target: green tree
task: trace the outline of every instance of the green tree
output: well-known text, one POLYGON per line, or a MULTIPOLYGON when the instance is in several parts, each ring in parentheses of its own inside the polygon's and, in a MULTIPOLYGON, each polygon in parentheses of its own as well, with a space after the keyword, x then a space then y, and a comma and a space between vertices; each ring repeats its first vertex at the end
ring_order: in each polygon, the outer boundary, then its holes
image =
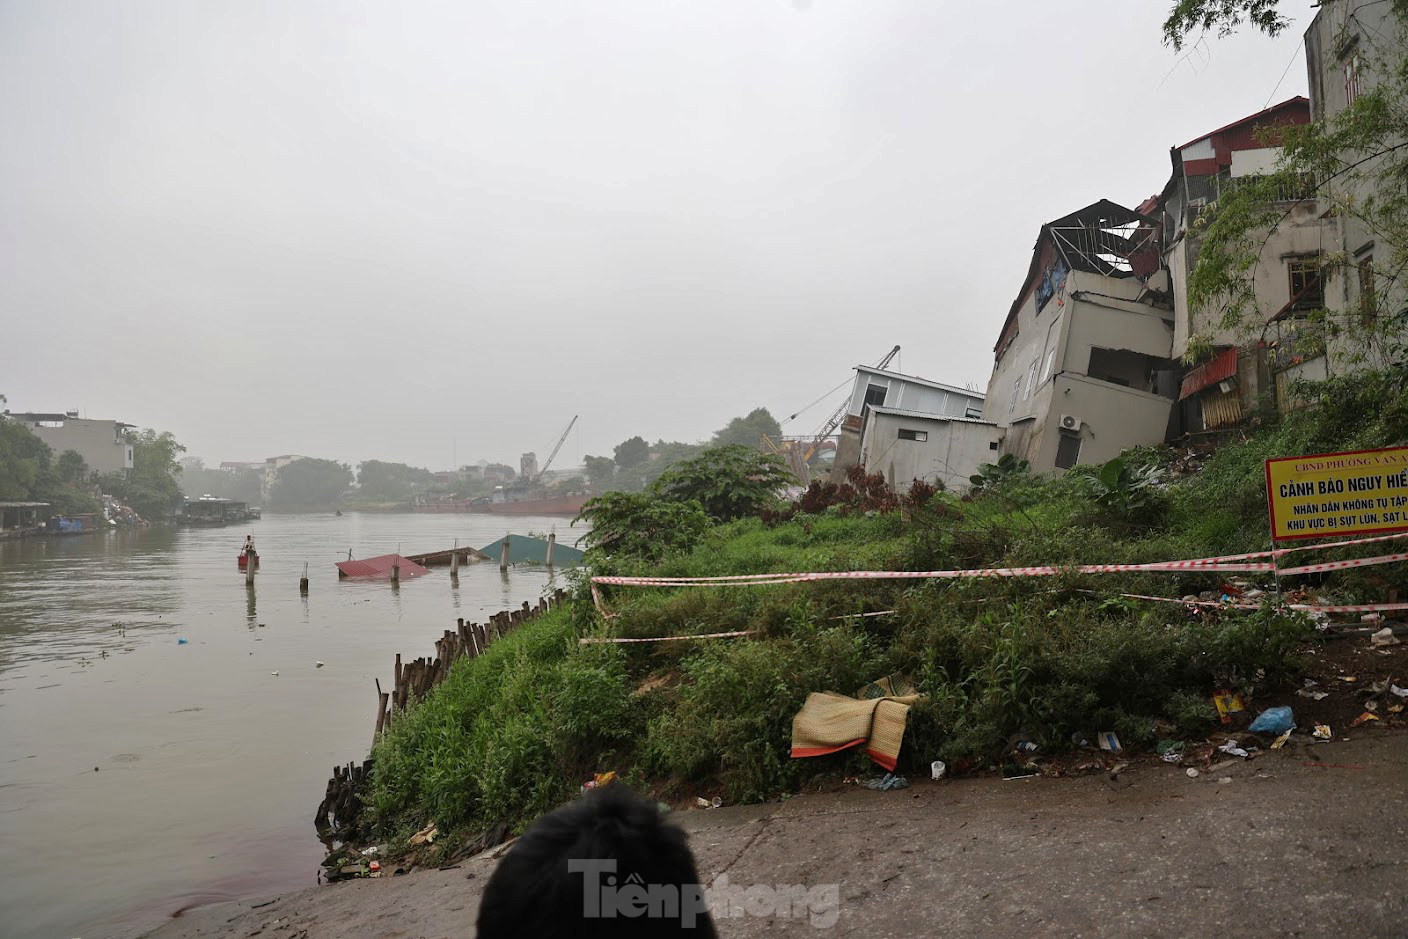
POLYGON ((639 466, 650 457, 650 448, 646 441, 640 436, 634 436, 617 445, 614 449, 614 461, 617 467, 624 470, 639 466))
POLYGON ((725 427, 716 432, 711 442, 712 446, 726 446, 737 445, 756 449, 760 447, 761 438, 766 435, 774 439, 781 438, 781 429, 779 424, 766 408, 758 407, 745 416, 732 419, 725 427))
POLYGON ((70 449, 63 452, 58 458, 55 464, 55 469, 60 479, 67 484, 77 484, 85 480, 89 474, 89 469, 83 457, 76 451, 70 449))
POLYGON ((353 481, 352 471, 347 464, 325 459, 303 458, 278 469, 270 494, 270 507, 286 509, 327 509, 337 504, 353 481))
POLYGON ((1279 0, 1177 0, 1163 25, 1165 41, 1180 51, 1191 34, 1217 31, 1219 38, 1231 35, 1244 23, 1249 23, 1273 38, 1290 25, 1291 20, 1279 11, 1279 0))
POLYGON ((102 490, 120 499, 149 521, 161 522, 172 516, 184 495, 176 477, 183 471, 177 457, 186 450, 169 432, 157 432, 149 428, 138 432, 128 431, 124 437, 133 447, 133 466, 130 470, 105 474, 100 480, 102 490))
POLYGON ((363 498, 373 501, 396 502, 410 500, 418 488, 428 487, 435 477, 428 469, 412 467, 406 464, 368 460, 359 464, 357 475, 359 493, 363 498))
POLYGON ((35 487, 41 484, 50 467, 53 451, 27 427, 0 416, 0 499, 16 501, 26 501, 33 498, 35 487))
POLYGON ((713 520, 726 521, 757 514, 762 508, 775 500, 782 489, 795 481, 787 467, 774 456, 742 446, 726 446, 706 449, 698 456, 678 463, 663 473, 650 487, 650 493, 670 502, 698 502, 713 520))
POLYGON ((656 560, 671 552, 691 550, 710 528, 710 521, 702 506, 695 501, 675 502, 659 499, 652 493, 609 492, 589 500, 574 521, 586 520, 593 526, 583 540, 588 550, 611 556, 622 556, 656 560))
POLYGON ((611 488, 615 478, 615 462, 612 458, 587 455, 584 459, 584 469, 592 487, 603 492, 611 488))

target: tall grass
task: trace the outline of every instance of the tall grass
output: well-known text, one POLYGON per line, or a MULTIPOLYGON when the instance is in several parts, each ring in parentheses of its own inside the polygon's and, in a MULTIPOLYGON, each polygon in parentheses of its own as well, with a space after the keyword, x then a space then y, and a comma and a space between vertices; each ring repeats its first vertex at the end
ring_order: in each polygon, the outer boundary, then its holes
MULTIPOLYGON (((381 827, 418 827, 433 818, 444 828, 483 829, 501 821, 520 826, 570 796, 593 771, 616 770, 663 795, 718 790, 731 800, 760 800, 804 786, 813 775, 861 768, 864 759, 854 754, 803 760, 789 759, 790 720, 811 691, 853 692, 867 681, 895 672, 910 674, 926 697, 911 713, 899 771, 920 770, 936 757, 963 767, 998 758, 1016 737, 1036 740, 1049 750, 1069 745, 1071 734, 1115 730, 1127 746, 1150 742, 1157 734, 1202 732, 1212 725, 1209 691, 1293 674, 1297 648, 1312 631, 1304 619, 1267 610, 1192 616, 1175 604, 1149 604, 1119 596, 1121 592, 1174 596, 1222 587, 1216 575, 1188 573, 1011 581, 839 582, 743 588, 618 589, 607 593, 614 617, 603 622, 582 588, 570 606, 526 625, 478 658, 457 663, 447 681, 402 719, 378 745, 371 809, 381 827), (751 630, 749 639, 580 646, 584 635, 645 637, 751 630), (852 613, 895 611, 863 620, 852 613)), ((1171 483, 1150 523, 1134 523, 1098 508, 1078 473, 1056 479, 1018 478, 967 502, 946 494, 907 515, 799 515, 772 528, 753 518, 713 528, 695 549, 652 563, 597 559, 598 571, 691 576, 798 571, 1155 561, 1258 549, 1267 545, 1263 461, 1267 456, 1388 445, 1408 440, 1408 398, 1399 375, 1325 385, 1320 409, 1292 415, 1222 447, 1198 475, 1171 483)), ((1346 595, 1369 591, 1378 575, 1371 569, 1341 574, 1328 586, 1346 595)), ((1130 459, 1163 461, 1170 454, 1148 451, 1130 459)))

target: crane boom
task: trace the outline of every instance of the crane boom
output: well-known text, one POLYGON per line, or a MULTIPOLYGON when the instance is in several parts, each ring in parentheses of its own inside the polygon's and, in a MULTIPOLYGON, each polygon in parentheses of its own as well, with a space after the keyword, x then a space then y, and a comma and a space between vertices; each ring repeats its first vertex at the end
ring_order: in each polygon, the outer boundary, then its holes
POLYGON ((546 473, 578 419, 579 415, 575 415, 565 429, 543 465, 539 471, 538 476, 540 477, 546 473))
MULTIPOLYGON (((833 433, 843 420, 849 408, 851 399, 847 398, 830 417, 819 433, 815 436, 814 441, 807 449, 803 457, 807 462, 815 455, 822 442, 833 433)), ((897 344, 879 362, 874 368, 883 369, 900 353, 901 346, 897 344)))

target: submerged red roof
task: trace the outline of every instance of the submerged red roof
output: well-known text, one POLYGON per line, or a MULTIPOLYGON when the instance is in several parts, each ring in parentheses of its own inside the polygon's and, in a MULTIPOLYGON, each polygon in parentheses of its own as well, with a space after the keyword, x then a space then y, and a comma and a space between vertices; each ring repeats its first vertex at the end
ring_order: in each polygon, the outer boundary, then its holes
POLYGON ((401 577, 414 577, 430 573, 426 568, 397 554, 389 554, 381 556, 365 559, 343 561, 335 563, 342 577, 367 578, 390 578, 393 564, 399 564, 399 573, 401 577))

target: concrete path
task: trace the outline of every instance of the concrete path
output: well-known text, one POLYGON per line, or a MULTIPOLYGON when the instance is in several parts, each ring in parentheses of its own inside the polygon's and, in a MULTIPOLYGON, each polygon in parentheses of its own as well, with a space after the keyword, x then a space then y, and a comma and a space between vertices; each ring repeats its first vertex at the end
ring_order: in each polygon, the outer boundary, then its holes
MULTIPOLYGON (((741 901, 738 918, 716 918, 722 936, 800 935, 884 937, 926 935, 1023 936, 1402 936, 1408 925, 1408 732, 1383 730, 1357 734, 1349 741, 1296 746, 1190 780, 1181 768, 1145 762, 1110 778, 927 781, 893 792, 853 791, 792 799, 784 803, 679 813, 674 819, 689 831, 702 877, 732 885, 804 885, 824 909, 827 884, 835 884, 839 911, 788 917, 752 915, 741 901)), ((472 936, 479 894, 495 862, 487 857, 450 869, 313 889, 267 901, 227 904, 195 910, 146 935, 154 939, 308 939, 472 936)), ((753 905, 767 906, 766 892, 753 905)))

